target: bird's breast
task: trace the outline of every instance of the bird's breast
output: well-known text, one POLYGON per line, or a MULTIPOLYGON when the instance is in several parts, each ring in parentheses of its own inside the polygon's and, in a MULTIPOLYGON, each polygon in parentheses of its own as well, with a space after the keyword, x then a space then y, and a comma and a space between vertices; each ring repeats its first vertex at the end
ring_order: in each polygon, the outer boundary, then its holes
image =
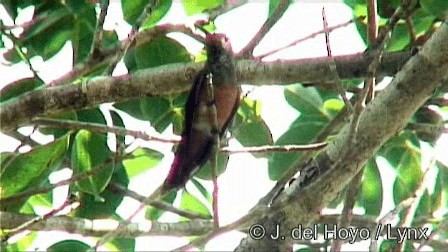
POLYGON ((239 99, 240 94, 239 87, 233 86, 222 85, 215 88, 215 104, 217 112, 217 118, 219 129, 221 129, 229 120, 233 116, 232 114, 237 103, 239 99))

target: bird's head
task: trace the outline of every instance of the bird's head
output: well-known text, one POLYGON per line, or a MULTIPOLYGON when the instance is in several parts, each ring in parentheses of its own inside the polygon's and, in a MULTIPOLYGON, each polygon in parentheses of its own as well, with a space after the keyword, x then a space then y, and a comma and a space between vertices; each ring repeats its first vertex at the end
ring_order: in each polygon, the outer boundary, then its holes
POLYGON ((215 63, 219 62, 221 63, 225 63, 227 62, 229 57, 232 53, 232 50, 231 45, 229 40, 225 34, 207 34, 206 36, 205 43, 207 54, 207 58, 210 63, 215 63))

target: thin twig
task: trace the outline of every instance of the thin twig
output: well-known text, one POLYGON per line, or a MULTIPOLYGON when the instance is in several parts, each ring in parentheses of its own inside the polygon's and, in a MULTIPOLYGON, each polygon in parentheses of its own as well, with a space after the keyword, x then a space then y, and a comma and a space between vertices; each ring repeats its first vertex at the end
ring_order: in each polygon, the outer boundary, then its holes
POLYGON ((236 148, 226 147, 221 148, 220 153, 232 154, 243 153, 258 153, 281 152, 293 152, 302 151, 317 150, 321 149, 327 145, 326 141, 321 143, 318 143, 302 145, 285 145, 281 146, 277 145, 271 145, 251 147, 236 148))
POLYGON ((183 210, 175 207, 165 202, 157 200, 147 201, 147 197, 141 195, 133 191, 129 190, 118 184, 112 182, 107 186, 111 190, 116 191, 121 194, 125 196, 129 197, 140 202, 158 209, 174 213, 180 216, 191 219, 202 219, 209 220, 210 216, 199 213, 195 213, 183 210))
POLYGON ((18 140, 23 144, 29 145, 30 147, 36 146, 41 144, 37 142, 31 138, 31 134, 26 136, 17 131, 13 131, 10 136, 18 140))
MULTIPOLYGON (((352 220, 353 208, 355 204, 357 193, 362 182, 362 178, 365 168, 362 168, 348 186, 344 203, 343 211, 338 223, 339 228, 345 228, 349 226, 352 220)), ((352 144, 356 136, 360 116, 364 102, 366 98, 363 96, 367 96, 370 92, 371 96, 369 100, 373 100, 375 79, 374 76, 368 80, 369 85, 364 85, 369 87, 367 92, 364 87, 361 93, 361 97, 356 103, 354 109, 353 107, 346 97, 343 97, 345 104, 350 104, 350 110, 353 115, 351 125, 351 136, 349 139, 349 144, 352 144)), ((377 5, 376 0, 368 0, 368 22, 367 31, 369 43, 371 46, 376 41, 378 32, 377 19, 377 5)), ((335 239, 332 245, 332 251, 340 251, 344 240, 342 239, 335 239)))
POLYGON ((13 229, 7 232, 7 234, 2 237, 2 241, 0 242, 4 242, 7 243, 9 239, 15 235, 19 234, 29 229, 30 227, 39 222, 44 221, 52 217, 60 212, 68 206, 72 204, 73 200, 69 197, 68 197, 63 204, 59 207, 41 216, 38 216, 24 223, 16 228, 13 229))
MULTIPOLYGON (((368 6, 367 4, 368 12, 368 21, 367 28, 368 42, 370 47, 374 46, 377 40, 378 34, 378 25, 377 4, 377 0, 368 0, 368 6)), ((373 98, 374 100, 376 79, 374 74, 372 74, 373 77, 369 78, 366 80, 369 90, 366 97, 366 101, 364 102, 369 102, 373 100, 373 98)), ((374 71, 376 72, 376 68, 374 71)))
POLYGON ((155 38, 172 32, 178 32, 183 33, 201 42, 205 39, 195 33, 188 27, 182 24, 163 24, 147 30, 141 31, 120 41, 114 48, 102 51, 103 58, 97 57, 93 63, 92 59, 90 62, 76 64, 70 71, 59 78, 50 82, 47 86, 55 86, 70 83, 78 78, 98 69, 103 66, 112 64, 112 62, 118 62, 117 58, 121 59, 120 55, 124 55, 123 50, 127 47, 132 48, 140 44, 149 42, 155 38))
POLYGON ((180 141, 176 139, 171 139, 154 136, 151 136, 146 133, 141 131, 129 130, 121 127, 113 126, 109 126, 97 123, 83 122, 70 120, 66 120, 45 118, 38 118, 32 121, 32 122, 39 125, 43 125, 61 128, 76 129, 85 129, 93 132, 102 133, 112 133, 125 136, 127 135, 144 140, 149 141, 154 141, 166 143, 177 143, 180 141))
MULTIPOLYGON (((185 237, 201 235, 213 230, 213 223, 209 220, 199 220, 201 219, 187 221, 166 223, 167 222, 149 221, 145 219, 139 223, 132 223, 126 226, 125 230, 120 234, 120 238, 135 238, 143 236, 160 236, 185 237)), ((71 233, 87 237, 99 237, 111 230, 115 230, 120 221, 113 219, 92 219, 94 220, 62 215, 57 215, 29 227, 28 231, 55 231, 71 233)), ((32 214, 26 214, 0 211, 0 218, 3 230, 12 228, 30 220, 35 218, 36 216, 32 214)))
POLYGON ((100 13, 97 20, 97 24, 93 39, 90 55, 91 58, 96 58, 100 53, 101 49, 101 42, 102 44, 104 30, 103 29, 104 22, 106 17, 109 4, 109 0, 100 0, 100 13))
POLYGON ((232 223, 222 227, 220 227, 211 231, 204 235, 203 235, 192 241, 190 243, 175 249, 172 251, 185 251, 202 246, 210 240, 215 237, 219 235, 236 229, 239 227, 243 226, 248 223, 249 223, 257 216, 255 212, 250 212, 236 221, 232 223))
POLYGON ((410 15, 405 18, 408 29, 410 40, 410 44, 413 46, 415 46, 417 37, 415 30, 413 21, 410 15))
POLYGON ((329 37, 330 33, 328 26, 328 23, 326 17, 325 10, 326 9, 322 8, 322 13, 323 23, 325 34, 327 52, 327 56, 332 60, 329 63, 329 67, 334 75, 334 77, 336 88, 343 100, 345 105, 349 110, 351 112, 353 111, 353 107, 346 95, 346 92, 340 82, 340 78, 337 71, 336 63, 332 54, 330 41, 329 37))
MULTIPOLYGON (((263 54, 256 57, 256 59, 261 60, 278 52, 296 45, 300 43, 313 38, 321 34, 325 33, 325 29, 322 29, 322 30, 312 33, 304 37, 294 41, 286 45, 263 54)), ((348 21, 334 26, 328 27, 328 32, 331 32, 335 30, 340 28, 345 27, 351 24, 356 20, 352 19, 348 21)), ((364 19, 364 17, 360 17, 359 19, 364 19)))
MULTIPOLYGON (((119 135, 127 135, 147 141, 154 141, 166 143, 172 143, 176 144, 180 141, 177 137, 172 139, 155 136, 151 136, 144 132, 140 131, 129 130, 121 127, 104 125, 96 123, 84 122, 69 120, 65 120, 45 118, 38 118, 32 121, 32 122, 39 125, 43 125, 62 128, 75 129, 85 129, 93 132, 104 133, 113 133, 119 135)), ((295 145, 273 146, 270 145, 264 146, 237 148, 224 147, 219 150, 220 153, 226 153, 230 154, 241 153, 253 153, 276 152, 288 152, 312 150, 317 150, 325 147, 328 143, 322 142, 323 143, 318 143, 303 145, 295 145)))
POLYGON ((32 72, 35 79, 41 81, 39 82, 45 83, 41 77, 39 76, 37 72, 34 68, 30 61, 30 60, 27 55, 23 50, 21 46, 21 41, 17 38, 15 37, 11 31, 8 31, 1 29, 2 34, 3 34, 7 37, 13 42, 14 48, 14 49, 22 60, 26 63, 31 72, 32 72))
POLYGON ((237 55, 238 58, 247 58, 253 56, 253 52, 255 48, 270 30, 279 20, 283 15, 285 13, 289 6, 290 2, 289 0, 280 0, 275 10, 274 11, 267 19, 255 36, 252 39, 237 55))
POLYGON ((429 104, 435 105, 441 107, 448 106, 448 98, 438 97, 440 98, 432 98, 427 101, 428 105, 429 104))
POLYGON ((373 45, 376 41, 378 36, 378 25, 377 4, 377 0, 368 0, 367 8, 368 12, 367 11, 368 17, 368 21, 367 30, 368 28, 367 34, 369 45, 373 45))

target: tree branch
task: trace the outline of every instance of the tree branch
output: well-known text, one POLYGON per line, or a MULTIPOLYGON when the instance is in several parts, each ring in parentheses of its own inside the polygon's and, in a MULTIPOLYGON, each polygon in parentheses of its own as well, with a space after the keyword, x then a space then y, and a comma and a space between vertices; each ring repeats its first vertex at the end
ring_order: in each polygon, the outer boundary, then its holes
POLYGON ((287 152, 304 151, 313 150, 317 150, 321 149, 327 145, 328 144, 324 142, 322 143, 318 143, 303 145, 287 145, 279 146, 281 145, 268 146, 244 147, 239 149, 227 147, 224 147, 218 152, 231 154, 242 153, 254 153, 287 152))
POLYGON ((327 205, 349 182, 363 167, 367 161, 378 149, 384 143, 403 128, 414 113, 433 93, 440 86, 440 81, 448 76, 448 48, 446 44, 448 37, 448 25, 446 21, 433 35, 429 41, 423 46, 422 50, 411 59, 395 77, 391 84, 369 104, 361 113, 358 128, 358 133, 352 145, 349 144, 350 125, 348 123, 328 146, 317 155, 316 160, 318 169, 328 170, 303 187, 303 181, 297 180, 279 196, 277 201, 272 205, 275 210, 268 212, 256 222, 267 228, 267 232, 271 232, 273 227, 278 223, 282 223, 282 232, 287 242, 269 239, 254 240, 249 237, 244 238, 236 250, 241 251, 264 249, 263 250, 283 251, 291 240, 286 232, 299 224, 309 225, 319 220, 318 210, 327 205))
MULTIPOLYGON (((178 94, 187 90, 193 78, 202 68, 204 64, 192 63, 177 63, 144 70, 133 75, 126 75, 115 77, 96 77, 82 83, 44 88, 27 93, 15 99, 9 100, 0 105, 0 129, 4 132, 9 132, 19 127, 30 123, 32 119, 39 116, 52 114, 73 109, 77 110, 96 106, 102 103, 120 101, 136 97, 169 95, 178 94)), ((305 83, 315 82, 332 81, 332 71, 329 67, 329 61, 335 60, 339 78, 344 79, 362 78, 366 76, 372 57, 361 53, 352 55, 341 56, 330 59, 326 57, 319 58, 266 63, 248 60, 237 61, 237 75, 239 83, 247 83, 257 85, 288 84, 300 82, 305 83)), ((377 76, 393 76, 411 56, 411 52, 400 52, 385 55, 377 71, 377 76)))
MULTIPOLYGON (((141 236, 155 235, 172 236, 194 236, 203 234, 213 229, 213 222, 205 220, 192 220, 192 221, 173 223, 165 223, 146 221, 139 223, 132 223, 127 225, 119 235, 123 238, 133 238, 141 236)), ((106 220, 102 219, 96 220, 90 220, 81 218, 62 216, 53 216, 52 218, 46 219, 29 226, 27 230, 36 231, 64 231, 70 233, 74 233, 86 236, 90 236, 99 237, 117 228, 120 222, 115 220, 106 220)), ((7 212, 0 212, 0 223, 2 223, 2 229, 10 229, 31 221, 37 216, 33 215, 7 212)))
POLYGON ((76 121, 72 120, 53 119, 47 118, 37 118, 30 122, 39 125, 51 126, 59 128, 74 129, 78 130, 83 128, 92 132, 105 133, 113 133, 117 135, 127 136, 127 135, 147 141, 154 141, 166 143, 178 143, 181 139, 172 139, 166 138, 159 136, 152 136, 146 133, 141 131, 129 130, 125 128, 121 127, 113 126, 109 126, 97 123, 76 121))

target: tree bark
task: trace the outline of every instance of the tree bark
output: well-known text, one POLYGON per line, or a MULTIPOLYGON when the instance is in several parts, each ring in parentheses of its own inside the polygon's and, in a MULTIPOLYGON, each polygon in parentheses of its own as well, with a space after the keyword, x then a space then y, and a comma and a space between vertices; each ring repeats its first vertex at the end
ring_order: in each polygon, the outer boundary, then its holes
MULTIPOLYGON (((41 116, 49 115, 70 110, 76 110, 93 107, 106 102, 117 102, 136 97, 151 96, 160 96, 180 93, 187 90, 194 77, 202 68, 203 64, 191 63, 187 64, 172 64, 144 70, 135 74, 115 77, 96 77, 77 84, 70 84, 40 89, 25 94, 17 98, 9 100, 0 105, 0 128, 2 132, 9 132, 21 126, 30 124, 32 119, 41 116)), ((265 63, 251 60, 241 60, 236 63, 238 81, 242 84, 264 85, 337 81, 334 76, 343 79, 353 79, 366 77, 369 65, 373 57, 362 54, 333 57, 337 68, 337 73, 331 72, 332 59, 326 57, 309 59, 265 63)), ((378 77, 393 76, 411 56, 410 51, 386 54, 377 72, 378 77)))
POLYGON ((273 211, 267 211, 256 223, 264 226, 268 234, 275 232, 276 224, 280 225, 281 236, 285 239, 270 239, 268 235, 264 239, 256 240, 247 235, 236 249, 238 251, 256 251, 260 250, 283 251, 294 242, 290 234, 291 230, 299 225, 309 227, 318 222, 320 209, 324 208, 351 180, 382 145, 391 137, 399 133, 418 108, 430 97, 439 86, 444 78, 448 78, 448 47, 446 43, 448 39, 448 25, 446 21, 433 35, 431 39, 423 46, 422 50, 412 57, 397 74, 393 80, 361 113, 357 133, 352 142, 349 122, 344 127, 329 145, 317 155, 316 161, 320 171, 325 170, 327 171, 302 189, 298 179, 279 196, 273 211))

